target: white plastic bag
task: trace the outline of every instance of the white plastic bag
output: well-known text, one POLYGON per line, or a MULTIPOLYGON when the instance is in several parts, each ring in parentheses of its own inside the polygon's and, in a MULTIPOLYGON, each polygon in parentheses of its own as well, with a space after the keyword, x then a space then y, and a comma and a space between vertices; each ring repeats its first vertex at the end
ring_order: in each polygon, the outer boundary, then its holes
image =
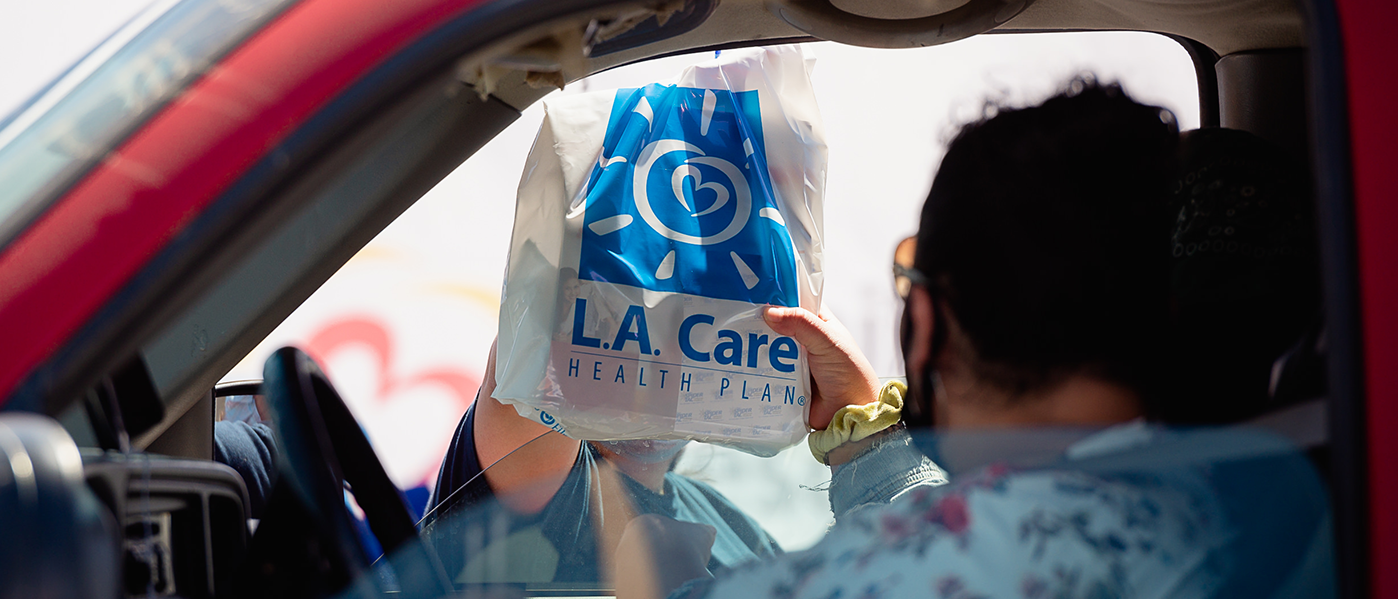
POLYGON ((521 184, 501 308, 494 398, 515 406, 520 414, 577 439, 687 438, 725 445, 759 455, 771 455, 803 439, 809 391, 804 348, 768 328, 760 315, 765 305, 801 306, 817 312, 822 284, 822 208, 827 152, 809 77, 810 65, 796 46, 726 52, 713 61, 687 69, 674 84, 563 96, 545 102, 546 116, 527 161, 521 184))

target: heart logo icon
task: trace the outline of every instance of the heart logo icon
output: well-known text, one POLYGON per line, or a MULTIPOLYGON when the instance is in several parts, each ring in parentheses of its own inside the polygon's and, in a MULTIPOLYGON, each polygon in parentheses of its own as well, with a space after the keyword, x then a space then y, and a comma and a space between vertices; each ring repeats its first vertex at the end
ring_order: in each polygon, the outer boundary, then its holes
POLYGON ((684 206, 687 211, 691 211, 698 206, 697 193, 703 190, 712 190, 715 194, 715 201, 706 209, 689 215, 698 218, 712 213, 720 209, 728 203, 730 195, 726 187, 714 181, 704 182, 699 168, 691 164, 684 164, 675 170, 672 176, 672 188, 678 201, 684 206), (684 181, 691 178, 693 187, 687 195, 684 181), (695 198, 694 207, 691 207, 687 198, 695 198))

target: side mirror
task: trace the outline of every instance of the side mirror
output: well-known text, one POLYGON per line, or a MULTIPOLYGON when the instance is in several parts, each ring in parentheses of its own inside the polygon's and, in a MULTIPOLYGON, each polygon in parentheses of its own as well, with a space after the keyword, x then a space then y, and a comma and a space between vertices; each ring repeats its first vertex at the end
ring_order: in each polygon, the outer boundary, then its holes
POLYGON ((219 383, 213 388, 214 410, 214 421, 244 421, 250 424, 261 423, 270 423, 272 419, 272 411, 263 393, 263 382, 259 380, 244 380, 219 383))

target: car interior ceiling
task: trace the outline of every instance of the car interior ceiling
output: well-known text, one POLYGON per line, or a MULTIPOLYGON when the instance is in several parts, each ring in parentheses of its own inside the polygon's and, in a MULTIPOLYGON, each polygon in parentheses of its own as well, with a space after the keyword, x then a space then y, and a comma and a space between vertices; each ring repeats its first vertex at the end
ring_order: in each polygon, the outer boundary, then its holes
MULTIPOLYGON (((194 461, 168 463, 152 475, 150 462, 105 461, 87 471, 88 483, 117 514, 139 486, 145 497, 168 503, 176 521, 207 513, 198 527, 146 521, 127 537, 144 543, 163 529, 191 531, 180 545, 213 548, 203 563, 228 564, 245 545, 246 492, 222 470, 198 468, 194 462, 211 459, 215 383, 351 257, 416 200, 549 91, 532 72, 510 67, 512 57, 522 52, 552 56, 569 82, 608 69, 662 55, 812 38, 779 18, 761 0, 696 2, 708 16, 692 31, 587 57, 568 46, 592 19, 583 14, 537 25, 449 62, 449 66, 415 83, 351 130, 341 143, 317 156, 295 180, 274 188, 258 203, 259 209, 221 249, 202 258, 201 278, 190 282, 188 295, 135 335, 139 352, 123 354, 99 381, 63 410, 59 419, 82 445, 116 451, 132 449, 194 461)), ((1307 120, 1305 26, 1300 8, 1285 0, 1210 0, 1185 4, 1139 0, 1038 0, 1000 28, 1005 32, 1081 30, 1147 30, 1189 39, 1214 53, 1196 66, 1215 75, 1212 86, 1201 86, 1202 104, 1217 106, 1218 126, 1250 132, 1287 150, 1303 163, 1311 162, 1307 120)), ((1275 363, 1272 393, 1288 400, 1249 418, 1313 450, 1328 444, 1325 400, 1314 393, 1313 371, 1324 368, 1324 332, 1311 331, 1275 363)), ((182 580, 214 595, 216 566, 184 572, 154 572, 168 580, 182 580)), ((148 561, 127 567, 167 567, 170 562, 148 561)))

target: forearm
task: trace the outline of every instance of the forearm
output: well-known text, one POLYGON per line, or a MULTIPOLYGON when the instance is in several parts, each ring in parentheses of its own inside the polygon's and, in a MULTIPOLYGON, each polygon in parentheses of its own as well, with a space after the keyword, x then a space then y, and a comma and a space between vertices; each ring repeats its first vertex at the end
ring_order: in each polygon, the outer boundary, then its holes
POLYGON ((906 387, 898 382, 891 382, 880 387, 878 401, 863 405, 851 405, 837 411, 828 429, 813 432, 808 442, 815 457, 831 466, 832 480, 829 498, 837 519, 855 507, 866 504, 887 503, 906 490, 916 486, 941 484, 946 481, 945 474, 913 445, 911 437, 899 421, 906 387))
POLYGON ((889 503, 908 490, 920 486, 945 484, 947 480, 945 473, 913 444, 912 437, 905 428, 900 426, 887 430, 860 443, 850 444, 859 446, 848 459, 831 465, 832 477, 829 494, 831 508, 838 521, 853 509, 866 505, 889 503))
POLYGON ((562 484, 578 458, 581 442, 550 430, 519 415, 512 406, 507 406, 488 396, 484 387, 474 406, 476 411, 473 434, 476 452, 486 480, 497 497, 514 511, 521 513, 536 513, 545 507, 562 484), (507 468, 491 467, 512 454, 511 462, 507 468))

